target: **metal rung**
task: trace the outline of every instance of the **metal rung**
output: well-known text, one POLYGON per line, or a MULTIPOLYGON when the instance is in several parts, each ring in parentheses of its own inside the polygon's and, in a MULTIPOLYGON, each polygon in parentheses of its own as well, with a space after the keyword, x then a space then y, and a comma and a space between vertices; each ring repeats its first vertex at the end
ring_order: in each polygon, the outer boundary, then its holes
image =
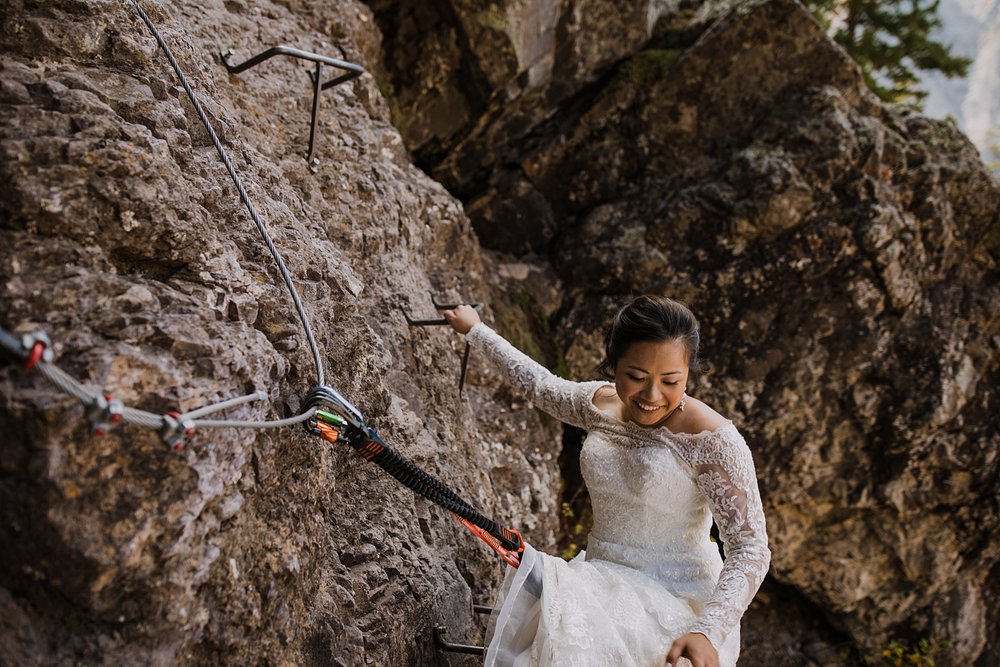
POLYGON ((285 55, 315 63, 315 70, 309 72, 313 95, 307 162, 311 162, 315 151, 315 138, 320 102, 320 92, 355 78, 364 73, 364 69, 355 64, 284 45, 277 45, 266 50, 237 65, 232 62, 232 50, 220 53, 221 60, 231 74, 238 74, 259 64, 275 56, 285 55), (322 78, 322 69, 325 64, 346 71, 346 73, 324 82, 322 78))
POLYGON ((485 655, 485 647, 460 644, 454 644, 447 642, 444 638, 448 628, 439 625, 435 627, 433 631, 436 644, 441 651, 467 654, 478 655, 485 655))

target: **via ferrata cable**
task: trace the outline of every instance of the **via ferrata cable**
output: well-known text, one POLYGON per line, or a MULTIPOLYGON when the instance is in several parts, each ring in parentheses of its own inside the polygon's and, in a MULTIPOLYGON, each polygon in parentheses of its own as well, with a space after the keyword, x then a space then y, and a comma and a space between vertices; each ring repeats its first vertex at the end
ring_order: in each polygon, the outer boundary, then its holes
POLYGON ((151 33, 173 69, 200 119, 205 127, 238 192, 239 196, 274 260, 291 297, 306 335, 312 354, 317 376, 317 384, 321 386, 325 384, 325 377, 322 359, 314 337, 310 321, 295 287, 290 274, 265 225, 258 213, 228 155, 182 70, 159 31, 140 6, 138 0, 129 0, 151 33))
POLYGON ((0 349, 28 370, 36 370, 58 389, 83 403, 95 431, 102 435, 115 425, 124 422, 158 431, 165 441, 177 450, 183 449, 183 441, 193 434, 192 429, 211 428, 241 428, 258 429, 277 428, 306 422, 313 417, 316 409, 308 408, 301 414, 278 420, 214 420, 201 418, 206 415, 254 401, 265 400, 268 395, 262 391, 212 404, 185 413, 171 412, 161 415, 124 405, 107 394, 90 390, 52 362, 52 352, 48 337, 42 334, 29 335, 19 339, 0 327, 0 349))

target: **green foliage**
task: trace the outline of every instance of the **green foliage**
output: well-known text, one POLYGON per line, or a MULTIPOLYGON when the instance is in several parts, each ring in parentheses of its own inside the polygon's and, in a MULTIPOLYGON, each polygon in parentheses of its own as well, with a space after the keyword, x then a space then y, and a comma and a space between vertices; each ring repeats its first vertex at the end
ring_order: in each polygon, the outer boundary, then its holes
POLYGON ((555 337, 543 308, 526 289, 513 288, 508 292, 509 303, 499 301, 491 305, 494 312, 498 332, 520 350, 546 367, 559 377, 568 377, 569 370, 565 360, 564 352, 555 337))
POLYGON ((861 67, 868 86, 885 101, 918 105, 927 93, 917 87, 917 70, 937 70, 949 77, 964 76, 971 61, 966 58, 953 56, 949 46, 932 38, 931 32, 942 25, 938 16, 939 0, 805 0, 806 5, 834 38, 861 67))
POLYGON ((381 94, 387 99, 393 98, 395 94, 395 90, 393 84, 383 75, 377 73, 375 77, 376 85, 381 94))
POLYGON ((562 502, 562 508, 563 522, 567 529, 567 534, 571 541, 566 548, 562 551, 561 556, 564 560, 572 560, 580 552, 579 539, 588 529, 582 520, 576 520, 577 518, 570 502, 562 502))
POLYGON ((534 360, 544 365, 546 364, 546 358, 541 346, 538 341, 533 330, 531 321, 526 313, 517 307, 513 307, 502 301, 492 304, 498 332, 518 349, 534 360))
POLYGON ((936 667, 935 657, 944 654, 952 645, 946 640, 931 640, 924 638, 913 644, 904 641, 892 640, 882 651, 875 661, 866 661, 876 667, 936 667))
POLYGON ((401 109, 395 97, 396 91, 391 81, 381 74, 376 74, 375 79, 377 88, 388 103, 390 108, 391 120, 392 124, 401 134, 405 134, 405 130, 410 118, 408 114, 401 109))
POLYGON ((986 148, 984 158, 989 160, 988 164, 995 174, 1000 174, 1000 123, 991 128, 987 134, 986 148))
POLYGON ((666 77, 669 71, 682 52, 677 49, 647 49, 637 53, 621 65, 618 75, 621 79, 639 87, 645 88, 666 77))

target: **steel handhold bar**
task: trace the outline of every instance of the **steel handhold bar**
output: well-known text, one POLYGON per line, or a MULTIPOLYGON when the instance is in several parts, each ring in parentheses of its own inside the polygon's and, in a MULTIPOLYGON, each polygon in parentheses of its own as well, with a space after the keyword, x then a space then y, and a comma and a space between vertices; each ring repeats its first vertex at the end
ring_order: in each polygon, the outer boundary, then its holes
MULTIPOLYGON (((448 321, 443 318, 417 320, 412 318, 402 306, 399 307, 407 322, 411 326, 436 326, 447 325, 448 321)), ((471 305, 476 311, 481 313, 483 309, 483 303, 467 304, 438 304, 432 299, 432 304, 436 310, 451 310, 461 305, 471 305)))
POLYGON ((364 73, 364 69, 357 65, 352 63, 295 48, 287 45, 277 45, 258 54, 237 65, 232 63, 233 51, 220 52, 221 60, 231 74, 238 74, 278 55, 284 55, 328 65, 349 71, 348 78, 355 78, 364 73))
MULTIPOLYGON (((447 320, 443 318, 414 320, 401 305, 399 307, 409 326, 441 326, 449 324, 447 320)), ((459 397, 461 398, 463 393, 470 351, 470 347, 467 341, 462 355, 460 381, 459 384, 459 397)), ((446 304, 438 303, 432 294, 431 301, 435 309, 440 311, 447 310, 452 310, 461 305, 471 305, 477 312, 482 313, 484 305, 482 303, 466 304, 446 304)))
POLYGON ((308 72, 312 84, 312 105, 310 117, 310 127, 307 154, 307 161, 312 162, 315 151, 316 137, 320 104, 320 92, 358 77, 364 73, 364 69, 355 64, 285 45, 277 45, 266 50, 237 65, 232 62, 232 51, 220 52, 222 62, 230 74, 238 74, 259 64, 275 56, 283 55, 306 60, 315 63, 315 70, 308 72), (322 69, 325 64, 347 72, 326 82, 322 82, 322 69))

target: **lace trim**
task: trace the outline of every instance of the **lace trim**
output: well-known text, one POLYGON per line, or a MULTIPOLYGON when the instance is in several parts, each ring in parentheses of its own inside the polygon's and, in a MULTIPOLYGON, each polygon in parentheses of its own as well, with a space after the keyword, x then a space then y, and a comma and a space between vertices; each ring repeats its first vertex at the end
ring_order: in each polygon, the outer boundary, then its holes
POLYGON ((716 647, 720 646, 729 632, 738 625, 742 616, 761 584, 770 564, 770 551, 768 547, 765 521, 752 456, 743 438, 735 430, 731 432, 712 434, 691 445, 686 457, 695 472, 695 482, 708 501, 725 549, 726 559, 715 590, 692 630, 706 634, 716 647))
POLYGON ((582 406, 589 401, 589 396, 585 397, 587 385, 565 380, 554 375, 546 368, 515 348, 498 334, 481 322, 474 326, 467 336, 468 342, 478 350, 486 354, 505 375, 510 384, 539 408, 565 422, 581 428, 587 428, 587 420, 582 406))

